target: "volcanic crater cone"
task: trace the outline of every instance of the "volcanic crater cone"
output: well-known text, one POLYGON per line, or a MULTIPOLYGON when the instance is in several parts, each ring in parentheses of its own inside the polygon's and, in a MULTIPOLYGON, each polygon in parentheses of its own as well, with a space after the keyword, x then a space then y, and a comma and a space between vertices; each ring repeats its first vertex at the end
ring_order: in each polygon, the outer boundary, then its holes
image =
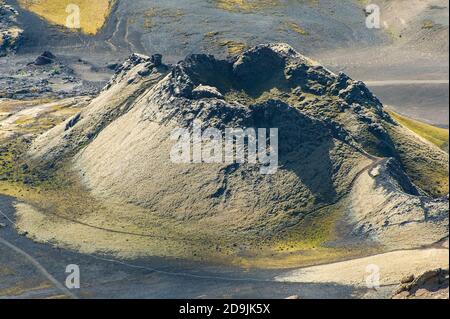
POLYGON ((343 236, 368 239, 392 245, 400 231, 411 234, 395 244, 404 247, 437 242, 448 235, 448 202, 438 198, 449 191, 427 189, 412 167, 408 170, 408 159, 398 146, 408 145, 426 150, 427 156, 424 161, 440 172, 448 170, 448 155, 427 142, 411 136, 384 112, 383 107, 362 82, 354 81, 342 73, 337 75, 297 52, 286 44, 268 44, 255 47, 232 60, 219 60, 209 55, 192 55, 175 65, 155 64, 152 58, 135 54, 126 61, 100 95, 77 116, 37 138, 30 149, 30 157, 37 167, 47 170, 57 167, 59 163, 68 162, 91 193, 100 200, 120 202, 135 205, 177 225, 195 225, 199 231, 248 233, 260 237, 269 237, 293 226, 322 209, 344 202, 343 236), (243 163, 184 164, 174 163, 169 156, 176 141, 171 139, 172 130, 179 128, 191 129, 195 121, 223 131, 227 128, 277 128, 279 133, 279 167, 275 174, 261 174, 261 164, 243 163))

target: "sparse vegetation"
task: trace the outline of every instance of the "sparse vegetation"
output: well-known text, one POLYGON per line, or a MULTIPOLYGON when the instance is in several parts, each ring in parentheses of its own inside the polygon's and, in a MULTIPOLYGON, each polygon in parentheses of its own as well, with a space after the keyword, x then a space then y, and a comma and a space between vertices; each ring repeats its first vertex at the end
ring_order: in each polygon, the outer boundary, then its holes
POLYGON ((433 126, 401 115, 389 109, 389 114, 399 123, 417 134, 447 152, 449 151, 449 130, 433 126))
POLYGON ((422 29, 432 29, 435 25, 435 23, 431 20, 426 20, 423 22, 422 29))
POLYGON ((247 45, 245 43, 238 41, 227 39, 220 39, 220 35, 223 33, 219 31, 209 31, 211 32, 207 32, 204 36, 205 39, 211 42, 211 45, 218 46, 226 49, 229 56, 236 56, 242 53, 247 49, 247 45))
POLYGON ((287 22, 285 22, 283 26, 284 29, 290 30, 302 36, 306 36, 310 34, 305 30, 298 24, 294 22, 290 21, 287 22))
MULTIPOLYGON (((10 193, 22 189, 26 190, 30 185, 41 181, 41 176, 36 175, 28 165, 25 154, 33 137, 38 135, 54 127, 68 118, 79 112, 80 108, 62 103, 63 105, 55 104, 48 109, 35 115, 26 115, 18 117, 8 129, 14 131, 10 137, 2 138, 1 132, 2 126, 0 122, 0 180, 3 188, 0 188, 0 193, 10 193)), ((13 114, 21 110, 23 106, 30 108, 37 107, 41 104, 51 103, 51 100, 42 100, 23 102, 17 101, 3 102, 0 106, 0 113, 13 114)))
POLYGON ((160 19, 164 20, 164 19, 172 22, 175 21, 179 21, 185 14, 184 10, 178 9, 173 9, 165 8, 165 9, 153 7, 148 9, 143 13, 144 25, 145 29, 152 29, 157 23, 156 18, 160 19))
POLYGON ((447 195, 449 191, 448 159, 448 155, 438 149, 432 145, 429 145, 417 139, 417 135, 413 132, 401 126, 388 125, 387 129, 396 147, 400 161, 401 161, 408 175, 415 185, 432 196, 438 197, 447 195))
POLYGON ((281 1, 277 0, 215 0, 217 7, 223 10, 234 12, 252 12, 262 10, 279 5, 281 1))
POLYGON ((24 8, 42 17, 51 23, 66 27, 66 20, 68 16, 66 9, 68 5, 73 4, 77 5, 80 9, 80 23, 81 31, 88 34, 96 34, 103 26, 107 18, 115 0, 97 0, 93 1, 89 0, 42 0, 38 1, 18 0, 19 4, 24 8))
POLYGON ((226 47, 228 52, 229 56, 235 56, 241 54, 247 48, 246 44, 240 42, 229 40, 223 40, 219 43, 222 47, 226 47))

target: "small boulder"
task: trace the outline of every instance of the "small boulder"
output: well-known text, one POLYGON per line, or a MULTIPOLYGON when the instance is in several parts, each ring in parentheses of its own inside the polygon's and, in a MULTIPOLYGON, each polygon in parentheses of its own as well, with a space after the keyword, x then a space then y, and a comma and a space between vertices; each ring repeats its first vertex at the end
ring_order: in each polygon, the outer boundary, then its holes
POLYGON ((292 295, 294 296, 287 297, 286 300, 300 300, 301 298, 297 295, 292 295))
POLYGON ((415 280, 415 276, 414 275, 410 275, 405 277, 401 280, 401 284, 406 284, 411 283, 415 280))
POLYGON ((155 54, 151 56, 151 61, 155 67, 158 67, 162 65, 163 64, 162 61, 162 55, 160 54, 155 54))
POLYGON ((138 71, 138 73, 140 76, 145 77, 150 75, 152 71, 152 69, 148 67, 143 68, 142 70, 138 71))
POLYGON ((121 66, 117 63, 112 63, 107 65, 107 69, 112 70, 110 71, 115 71, 121 66))
POLYGON ((38 66, 41 66, 50 64, 54 63, 56 58, 51 52, 47 51, 46 51, 40 55, 35 61, 34 64, 38 66))
POLYGON ((401 285, 397 288, 393 295, 392 299, 415 299, 417 298, 422 299, 426 298, 427 299, 435 298, 440 299, 448 299, 448 284, 449 280, 448 278, 449 274, 448 270, 442 269, 435 269, 437 270, 428 271, 418 277, 412 276, 405 277, 402 281, 401 285))
POLYGON ((52 60, 56 59, 56 56, 54 55, 49 51, 45 51, 40 55, 43 57, 49 58, 50 59, 54 59, 52 60))
POLYGON ((203 85, 198 85, 192 92, 194 99, 211 98, 215 98, 222 99, 224 98, 217 88, 211 86, 203 85))

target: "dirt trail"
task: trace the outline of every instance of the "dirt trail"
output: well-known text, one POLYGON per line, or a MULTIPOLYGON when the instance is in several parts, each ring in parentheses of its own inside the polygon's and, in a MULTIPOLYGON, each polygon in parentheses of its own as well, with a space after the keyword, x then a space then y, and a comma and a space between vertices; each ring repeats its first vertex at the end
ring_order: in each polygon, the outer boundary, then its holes
MULTIPOLYGON (((33 257, 23 250, 12 243, 1 237, 0 238, 0 244, 6 247, 11 250, 15 253, 21 256, 25 259, 31 264, 47 279, 59 290, 65 295, 73 299, 78 299, 78 297, 69 290, 48 272, 46 268, 33 257)), ((16 226, 15 222, 5 213, 0 209, 0 216, 8 221, 12 226, 16 226)))
MULTIPOLYGON (((352 287, 331 285, 321 285, 277 282, 274 278, 282 272, 278 270, 246 269, 230 266, 209 264, 168 258, 150 257, 128 260, 123 260, 107 255, 83 254, 70 250, 60 248, 56 249, 53 245, 36 243, 24 236, 20 236, 14 226, 14 215, 13 198, 0 196, 0 207, 5 215, 3 221, 7 226, 0 229, 1 238, 11 243, 22 251, 32 252, 33 258, 52 276, 62 283, 66 275, 64 271, 69 263, 79 265, 81 272, 81 288, 75 292, 79 298, 141 298, 160 299, 171 298, 180 299, 211 298, 215 299, 240 298, 283 298, 301 293, 302 297, 310 299, 337 298, 350 298, 356 293, 352 287)), ((16 286, 19 280, 31 280, 29 271, 23 272, 24 267, 19 268, 17 262, 0 253, 0 265, 10 269, 14 269, 12 285, 16 286)), ((4 246, 0 242, 0 248, 11 250, 12 254, 19 254, 9 246, 4 246)), ((37 295, 48 295, 47 288, 44 292, 40 289, 36 290, 37 295)), ((0 282, 5 283, 8 289, 8 282, 2 282, 3 278, 0 274, 0 282)), ((0 298, 17 296, 4 295, 0 294, 0 298)), ((59 294, 59 291, 53 291, 51 295, 59 294)), ((31 264, 29 258, 24 260, 31 264)), ((22 293, 19 297, 26 295, 22 293)))
POLYGON ((449 269, 449 249, 443 249, 431 248, 433 249, 415 250, 406 250, 393 252, 336 263, 304 268, 288 272, 285 274, 276 278, 278 281, 285 282, 334 283, 359 287, 365 287, 371 274, 378 273, 380 277, 380 286, 387 286, 398 285, 404 277, 412 274, 418 275, 432 269, 442 268, 449 269))
POLYGON ((46 278, 58 289, 65 295, 73 299, 79 299, 65 287, 48 272, 37 260, 27 253, 11 243, 0 237, 0 243, 13 251, 18 254, 22 256, 35 267, 39 270, 42 275, 46 278))

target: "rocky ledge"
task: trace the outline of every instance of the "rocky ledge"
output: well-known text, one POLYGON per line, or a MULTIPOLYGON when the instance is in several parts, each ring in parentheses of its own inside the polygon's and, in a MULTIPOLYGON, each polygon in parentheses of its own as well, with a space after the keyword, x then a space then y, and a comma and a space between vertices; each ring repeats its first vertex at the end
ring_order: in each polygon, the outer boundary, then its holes
POLYGON ((437 269, 436 270, 428 271, 417 277, 413 275, 405 277, 400 285, 394 294, 393 299, 449 299, 449 270, 437 269))
POLYGON ((6 4, 3 0, 0 0, 0 56, 4 56, 9 53, 15 51, 19 45, 22 39, 23 29, 20 28, 17 19, 18 15, 18 11, 11 6, 6 4))

